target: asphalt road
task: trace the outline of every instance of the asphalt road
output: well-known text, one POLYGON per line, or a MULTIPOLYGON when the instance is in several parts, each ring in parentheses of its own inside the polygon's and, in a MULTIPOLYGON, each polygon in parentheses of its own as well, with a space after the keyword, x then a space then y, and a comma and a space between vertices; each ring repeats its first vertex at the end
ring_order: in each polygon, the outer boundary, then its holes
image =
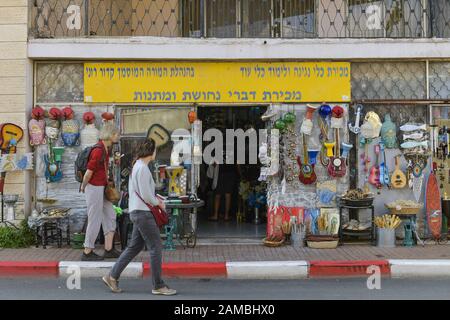
POLYGON ((363 300, 392 299, 450 299, 450 280, 415 280, 381 279, 381 290, 369 290, 366 283, 366 279, 343 279, 297 280, 237 280, 215 279, 170 279, 166 282, 172 287, 178 290, 179 294, 173 297, 152 296, 150 279, 123 279, 120 284, 124 292, 120 294, 114 294, 110 292, 100 279, 91 278, 81 279, 81 289, 68 290, 65 279, 0 278, 0 300, 19 299, 48 299, 52 300, 77 299, 105 299, 109 300, 118 299, 148 299, 225 300, 268 300, 287 299, 304 300, 317 299, 321 300, 334 299, 363 300))

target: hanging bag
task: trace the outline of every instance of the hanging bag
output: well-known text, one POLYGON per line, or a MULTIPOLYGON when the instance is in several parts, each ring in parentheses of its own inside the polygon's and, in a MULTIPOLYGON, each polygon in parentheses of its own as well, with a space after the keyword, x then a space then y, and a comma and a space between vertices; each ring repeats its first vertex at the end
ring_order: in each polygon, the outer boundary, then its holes
POLYGON ((154 217, 155 221, 159 228, 163 227, 164 225, 168 224, 169 220, 169 216, 168 216, 167 212, 158 206, 154 206, 144 201, 142 197, 136 192, 135 191, 136 194, 139 198, 150 210, 154 217))

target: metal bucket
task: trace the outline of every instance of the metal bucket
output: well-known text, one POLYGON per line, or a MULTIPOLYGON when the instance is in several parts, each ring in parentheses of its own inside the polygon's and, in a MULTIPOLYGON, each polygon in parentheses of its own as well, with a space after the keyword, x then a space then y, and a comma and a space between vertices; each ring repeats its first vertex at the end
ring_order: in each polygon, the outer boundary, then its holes
POLYGON ((292 246, 299 247, 304 247, 305 245, 305 237, 304 233, 291 233, 291 242, 292 246))
POLYGON ((395 229, 383 228, 377 228, 377 247, 379 247, 394 248, 396 239, 395 233, 395 229))

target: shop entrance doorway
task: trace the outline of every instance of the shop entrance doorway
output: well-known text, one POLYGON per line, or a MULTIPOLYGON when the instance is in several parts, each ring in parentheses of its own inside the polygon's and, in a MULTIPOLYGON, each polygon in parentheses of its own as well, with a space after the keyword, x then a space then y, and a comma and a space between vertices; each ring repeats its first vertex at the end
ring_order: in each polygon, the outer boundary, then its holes
MULTIPOLYGON (((262 239, 265 235, 266 229, 266 207, 264 203, 255 200, 260 194, 265 198, 266 192, 264 184, 258 180, 260 173, 260 164, 249 164, 249 139, 245 138, 246 164, 237 164, 237 154, 238 146, 242 150, 239 139, 234 138, 234 164, 226 164, 218 165, 218 169, 213 165, 204 162, 201 167, 199 194, 200 198, 205 200, 205 206, 199 211, 198 220, 198 236, 205 241, 217 239, 238 240, 262 239), (256 220, 256 210, 259 214, 256 220)), ((202 122, 203 133, 211 129, 216 129, 222 132, 224 139, 224 144, 231 142, 226 140, 226 128, 235 130, 242 129, 243 131, 264 129, 265 125, 260 116, 267 110, 265 106, 210 106, 198 108, 198 117, 202 122)), ((203 141, 203 149, 212 142, 203 141)), ((222 155, 227 156, 226 149, 222 155)))

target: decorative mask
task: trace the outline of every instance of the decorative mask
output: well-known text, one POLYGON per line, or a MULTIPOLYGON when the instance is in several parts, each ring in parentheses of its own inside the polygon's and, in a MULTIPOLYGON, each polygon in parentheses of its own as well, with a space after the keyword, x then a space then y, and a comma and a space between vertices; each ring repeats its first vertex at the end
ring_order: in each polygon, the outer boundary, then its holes
POLYGON ((79 145, 80 131, 80 126, 78 121, 73 119, 74 117, 74 111, 69 107, 63 108, 63 114, 65 119, 62 123, 62 132, 61 136, 65 146, 70 147, 74 146, 79 145))
POLYGON ((61 111, 59 109, 55 108, 51 108, 48 113, 48 117, 45 130, 46 134, 49 139, 56 140, 58 139, 60 128, 61 122, 60 124, 60 119, 62 115, 61 111))
POLYGON ((87 112, 83 114, 83 120, 85 124, 84 128, 81 130, 80 135, 80 139, 81 145, 83 148, 94 145, 98 142, 100 131, 96 128, 95 123, 95 117, 94 113, 90 112, 87 112))
POLYGON ((41 107, 37 106, 32 110, 32 118, 29 122, 28 126, 30 138, 30 145, 33 146, 44 144, 46 143, 45 136, 45 119, 44 121, 45 111, 41 107))

